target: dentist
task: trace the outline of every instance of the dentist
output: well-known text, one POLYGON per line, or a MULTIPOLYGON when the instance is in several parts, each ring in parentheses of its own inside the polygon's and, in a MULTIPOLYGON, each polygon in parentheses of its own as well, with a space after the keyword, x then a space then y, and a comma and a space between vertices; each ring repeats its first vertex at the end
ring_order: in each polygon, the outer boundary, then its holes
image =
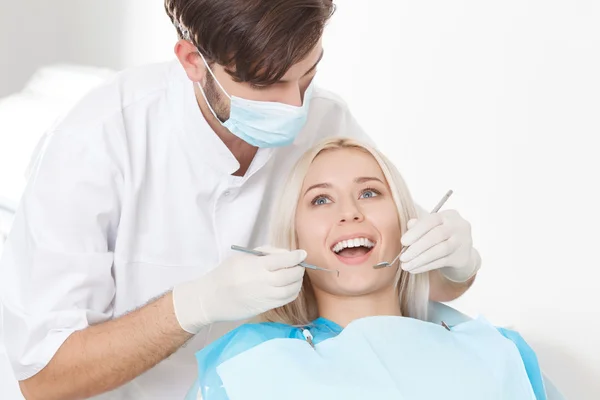
MULTIPOLYGON (((176 61, 126 71, 85 97, 62 122, 49 132, 38 155, 3 254, 0 277, 5 344, 14 371, 26 399, 76 399, 92 397, 118 399, 148 399, 183 398, 196 372, 193 353, 247 318, 293 301, 301 288, 304 269, 296 265, 306 257, 306 252, 274 250, 272 255, 261 257, 230 253, 231 244, 255 247, 265 242, 270 207, 292 165, 306 149, 326 137, 340 135, 369 140, 340 99, 312 83, 323 54, 322 32, 334 9, 331 0, 165 0, 166 11, 177 28, 176 61)), ((470 226, 457 212, 449 210, 411 221, 403 241, 409 248, 401 259, 403 268, 414 273, 430 273, 432 300, 445 301, 457 298, 469 288, 482 261, 473 247, 470 226)))

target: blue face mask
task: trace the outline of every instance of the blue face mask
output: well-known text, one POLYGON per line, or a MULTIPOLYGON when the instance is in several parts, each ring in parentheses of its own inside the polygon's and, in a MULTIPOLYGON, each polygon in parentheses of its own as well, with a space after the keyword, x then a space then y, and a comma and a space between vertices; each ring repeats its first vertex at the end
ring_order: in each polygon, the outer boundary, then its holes
MULTIPOLYGON (((254 101, 229 95, 218 81, 202 54, 200 53, 205 65, 219 87, 230 100, 230 118, 221 124, 235 135, 251 145, 262 148, 286 146, 292 144, 306 123, 313 86, 312 81, 305 92, 302 106, 294 106, 276 102, 254 101)), ((197 84, 211 112, 219 122, 220 120, 208 101, 203 89, 199 83, 197 84)))

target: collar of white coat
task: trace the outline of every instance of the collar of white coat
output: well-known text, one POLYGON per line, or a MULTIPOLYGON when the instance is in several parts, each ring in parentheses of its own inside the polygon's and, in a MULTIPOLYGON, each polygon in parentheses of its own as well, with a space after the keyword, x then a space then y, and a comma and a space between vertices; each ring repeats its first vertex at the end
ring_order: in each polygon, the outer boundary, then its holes
MULTIPOLYGON (((189 79, 180 63, 175 59, 170 70, 168 99, 175 122, 179 125, 179 129, 185 144, 198 153, 198 158, 218 173, 230 175, 239 169, 239 163, 227 147, 214 132, 203 116, 198 106, 193 84, 189 79)), ((268 148, 260 148, 257 153, 245 177, 247 178, 264 166, 278 149, 268 148)), ((302 145, 305 141, 304 128, 291 146, 302 145)))

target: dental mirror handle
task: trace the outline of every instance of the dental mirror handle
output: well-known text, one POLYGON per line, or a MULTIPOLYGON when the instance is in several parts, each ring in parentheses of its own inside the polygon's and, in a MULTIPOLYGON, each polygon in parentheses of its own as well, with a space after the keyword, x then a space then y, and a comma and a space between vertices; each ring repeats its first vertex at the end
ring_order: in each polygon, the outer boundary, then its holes
MULTIPOLYGON (((430 214, 432 214, 437 213, 446 202, 453 193, 453 190, 449 190, 433 209, 430 214)), ((410 247, 408 246, 404 246, 401 251, 399 255, 394 260, 391 264, 393 264, 396 260, 398 258, 410 247)))
POLYGON ((437 213, 446 202, 453 193, 453 190, 449 190, 445 195, 434 208, 431 212, 431 214, 436 213, 437 213))

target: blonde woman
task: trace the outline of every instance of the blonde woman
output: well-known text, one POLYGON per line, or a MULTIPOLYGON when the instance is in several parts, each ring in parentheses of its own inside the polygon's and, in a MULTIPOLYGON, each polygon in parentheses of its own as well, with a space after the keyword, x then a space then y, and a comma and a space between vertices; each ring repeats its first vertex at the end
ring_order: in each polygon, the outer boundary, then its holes
MULTIPOLYGON (((362 336, 374 335, 370 343, 381 343, 383 330, 399 330, 393 333, 400 343, 388 342, 383 349, 394 360, 390 375, 397 374, 391 385, 403 390, 390 389, 390 398, 423 399, 437 398, 443 389, 445 399, 491 399, 516 393, 493 388, 511 387, 526 399, 545 398, 535 355, 516 333, 487 328, 483 322, 474 322, 475 330, 463 329, 455 334, 458 342, 451 342, 432 356, 430 350, 438 344, 426 341, 447 329, 427 322, 429 290, 429 278, 434 279, 437 272, 410 274, 395 266, 374 270, 374 264, 394 259, 401 249, 401 237, 407 229, 406 222, 417 216, 410 193, 396 168, 378 150, 348 139, 334 138, 320 143, 301 157, 288 180, 272 221, 272 248, 263 248, 264 252, 276 252, 280 249, 305 249, 308 263, 340 272, 339 274, 307 269, 300 296, 290 303, 260 316, 261 322, 243 325, 197 353, 199 379, 192 391, 206 400, 234 399, 236 386, 243 385, 243 399, 294 398, 297 394, 313 399, 330 397, 288 386, 289 393, 275 393, 291 375, 291 385, 311 387, 320 378, 292 371, 318 370, 316 365, 304 365, 302 353, 309 359, 315 351, 339 373, 342 367, 319 351, 319 346, 327 341, 342 346, 341 350, 355 355, 359 346, 348 344, 352 335, 339 335, 344 331, 366 329, 362 336), (432 382, 451 373, 439 374, 445 351, 454 354, 454 365, 470 368, 483 376, 456 376, 442 389, 433 385, 415 387, 420 379, 428 378, 432 382), (477 343, 481 336, 489 337, 491 330, 499 347, 508 346, 500 355, 495 347, 488 355, 469 358, 469 351, 453 352, 465 335, 469 343, 477 343), (429 365, 422 371, 405 350, 395 355, 399 345, 409 347, 419 355, 420 365, 429 365), (307 345, 292 357, 287 354, 288 346, 307 345), (490 362, 497 363, 500 357, 503 365, 500 373, 490 371, 490 362), (409 332, 424 332, 418 337, 410 337, 409 332), (283 370, 289 370, 290 374, 274 377, 283 370), (506 373, 508 367, 510 378, 497 378, 506 373), (253 375, 249 383, 246 375, 253 375), (387 327, 381 330, 383 320, 387 327)), ((353 395, 344 392, 352 384, 331 383, 325 388, 346 399, 353 395)), ((375 369, 376 365, 357 365, 368 359, 359 357, 353 368, 375 369)), ((387 398, 378 387, 379 394, 373 398, 387 398)))

